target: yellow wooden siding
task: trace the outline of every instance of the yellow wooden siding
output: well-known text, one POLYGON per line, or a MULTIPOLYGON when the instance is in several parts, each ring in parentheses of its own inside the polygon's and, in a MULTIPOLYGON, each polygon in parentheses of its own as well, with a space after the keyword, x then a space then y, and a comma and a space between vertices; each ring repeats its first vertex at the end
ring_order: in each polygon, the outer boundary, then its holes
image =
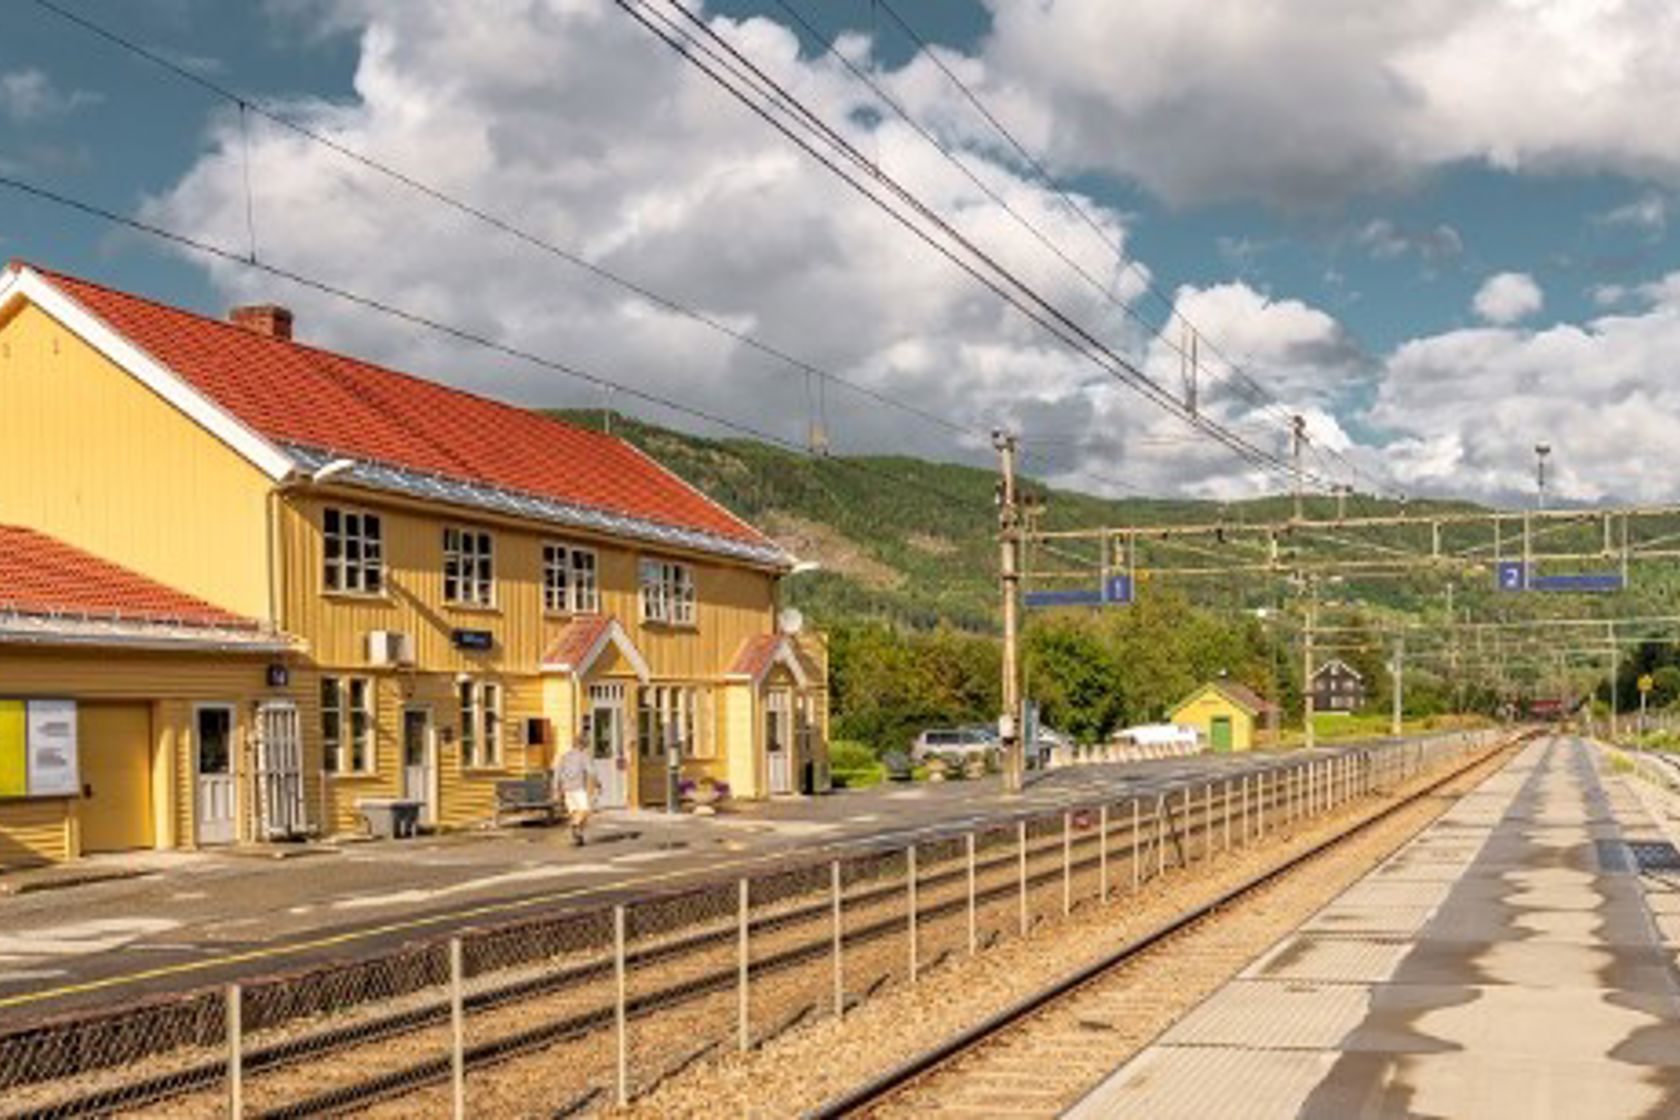
POLYGON ((73 854, 70 847, 70 802, 64 798, 0 800, 0 869, 10 870, 69 859, 73 854))
MULTIPOLYGON (((265 677, 266 657, 248 654, 128 651, 104 649, 4 646, 0 648, 0 689, 12 697, 64 697, 89 705, 119 700, 149 704, 152 746, 150 771, 135 778, 148 784, 135 797, 152 805, 152 844, 160 848, 193 846, 194 776, 192 753, 193 704, 224 703, 234 706, 242 835, 248 836, 252 802, 249 779, 255 765, 249 731, 255 706, 259 701, 289 698, 287 690, 269 689, 265 677)), ((0 851, 19 842, 20 827, 38 831, 39 802, 0 802, 0 851), (32 822, 14 827, 10 822, 21 812, 32 822), (21 805, 37 805, 37 809, 22 811, 21 805)), ((60 822, 69 819, 72 842, 55 841, 66 852, 57 859, 81 854, 75 839, 76 799, 54 799, 52 813, 60 822)), ((306 755, 305 780, 312 790, 314 778, 306 755)))
POLYGON ((0 521, 31 527, 245 616, 269 617, 268 479, 224 444, 36 307, 26 305, 0 321, 0 521))
POLYGON ((414 635, 418 668, 431 671, 537 673, 542 655, 570 618, 544 612, 541 591, 542 545, 548 541, 576 542, 597 549, 602 612, 617 617, 658 678, 709 679, 724 673, 744 639, 772 630, 773 586, 768 573, 693 559, 697 597, 696 625, 680 628, 641 623, 639 612, 637 560, 646 553, 628 544, 504 523, 457 518, 441 512, 417 512, 371 495, 331 499, 299 493, 288 497, 281 527, 285 553, 284 628, 308 641, 313 661, 323 665, 347 667, 366 665, 368 631, 391 630, 414 635), (322 588, 321 509, 328 504, 380 513, 388 590, 380 597, 325 594, 322 588), (483 524, 494 532, 496 607, 489 610, 454 606, 443 602, 443 529, 450 524, 483 524), (455 628, 489 630, 495 637, 496 649, 482 654, 454 649, 450 638, 455 628))

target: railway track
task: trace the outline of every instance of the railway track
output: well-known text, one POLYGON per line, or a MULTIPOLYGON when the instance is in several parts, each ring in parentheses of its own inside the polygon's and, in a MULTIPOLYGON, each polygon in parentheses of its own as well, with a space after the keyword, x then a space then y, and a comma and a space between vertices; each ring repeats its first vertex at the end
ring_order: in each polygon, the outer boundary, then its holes
MULTIPOLYGON (((1104 1047, 1100 1042, 1126 1018, 1136 1017, 1149 996, 1132 983, 1135 973, 1172 953, 1176 972, 1207 968, 1226 976, 1240 969, 1253 956, 1253 945, 1221 945, 1210 935, 1224 918, 1343 852, 1350 844, 1407 814, 1420 815, 1419 829, 1436 814, 1418 811, 1448 788, 1474 783, 1504 765, 1520 745, 1520 740, 1491 755, 1473 759, 1324 839, 1098 958, 806 1114, 809 1120, 928 1115, 989 1117, 1057 1115, 1124 1060, 1144 1038, 1104 1047)), ((1182 993, 1167 998, 1177 1007, 1182 993)))
MULTIPOLYGON (((1141 864, 1145 881, 1231 846, 1234 821, 1239 845, 1269 831, 1268 822, 1313 820, 1312 799, 1327 792, 1286 777, 1293 768, 1282 767, 1284 778, 1250 789, 1230 785, 1216 802, 1208 785, 1196 799, 1187 792, 1203 782, 1140 800, 1155 803, 1141 818, 1116 814, 1120 828, 1098 833, 1091 811, 1077 834, 1071 830, 1076 809, 1063 817, 1063 829, 989 853, 974 862, 972 873, 957 863, 928 868, 918 875, 917 920, 929 927, 940 920, 956 926, 978 906, 1008 905, 1019 894, 1024 918, 1030 893, 1044 910, 1061 884, 1064 903, 1075 875, 1090 879, 1114 866, 1117 895, 1129 861, 1134 887, 1141 864)), ((336 1115, 449 1079, 449 1062, 430 1049, 420 1061, 405 1057, 400 1043, 446 1024, 448 1005, 429 1002, 252 1049, 243 1056, 246 1074, 258 1084, 266 1077, 342 1061, 355 1065, 370 1051, 382 1054, 376 1067, 342 1084, 317 1083, 313 1090, 249 1113, 277 1118, 336 1115)), ((465 1004, 471 1013, 530 1011, 515 1028, 467 1047, 467 1069, 483 1069, 517 1056, 611 1035, 614 1013, 612 1002, 582 995, 580 990, 611 977, 612 960, 596 958, 511 977, 471 993, 465 1004)), ((632 1022, 651 1024, 662 1014, 729 992, 739 978, 732 964, 682 969, 686 960, 732 944, 737 932, 732 922, 691 931, 635 949, 628 958, 632 968, 673 967, 671 980, 635 996, 625 1010, 632 1022)), ((7 1116, 79 1116, 150 1107, 215 1090, 225 1076, 225 1064, 213 1058, 150 1076, 137 1067, 128 1077, 41 1108, 3 1109, 7 1116)), ((831 952, 828 900, 794 898, 779 910, 754 916, 750 930, 763 946, 752 962, 755 983, 792 975, 831 952)), ((846 899, 850 918, 843 937, 846 952, 865 965, 866 991, 882 983, 891 972, 878 966, 890 941, 904 934, 904 915, 891 910, 903 886, 863 885, 846 899)), ((789 1004, 776 1017, 793 1023, 813 1009, 789 1004)))

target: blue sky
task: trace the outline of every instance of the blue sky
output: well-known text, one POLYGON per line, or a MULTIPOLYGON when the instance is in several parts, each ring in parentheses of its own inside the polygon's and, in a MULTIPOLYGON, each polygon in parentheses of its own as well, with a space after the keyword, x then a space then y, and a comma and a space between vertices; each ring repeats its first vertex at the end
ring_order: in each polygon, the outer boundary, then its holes
MULTIPOLYGON (((1300 96, 1288 91, 1289 58, 1267 77, 1267 33, 1287 42, 1290 4, 1273 29, 1212 38, 1200 81, 1142 86, 1128 49, 1171 59, 1185 33, 1157 12, 1114 38, 1112 72, 1098 40, 1083 72, 1078 51, 1109 16, 1095 3, 994 11, 973 0, 925 0, 899 9, 973 76, 1069 186, 1113 218, 1131 255, 1169 292, 1190 285, 1197 325, 1321 425, 1324 446, 1348 446, 1404 488, 1508 496, 1527 472, 1511 451, 1533 440, 1525 431, 1492 446, 1466 422, 1446 437, 1421 386, 1450 375, 1439 363, 1474 357, 1457 375, 1486 381, 1488 396, 1460 402, 1473 411, 1529 389, 1546 400, 1518 413, 1543 434, 1561 424, 1582 356, 1547 366, 1584 331, 1608 365, 1649 364, 1646 411, 1662 413, 1661 356, 1645 334, 1601 338, 1591 324, 1609 310, 1637 318, 1666 310, 1656 291, 1678 263, 1666 221, 1680 152, 1666 128, 1671 87, 1642 88, 1641 43, 1625 27, 1580 22, 1585 6, 1561 0, 1541 4, 1573 39, 1603 33, 1597 58, 1625 56, 1625 67, 1579 97, 1647 106, 1652 119, 1623 121, 1639 142, 1564 111, 1550 129, 1544 80, 1532 92, 1537 123, 1469 83, 1473 47, 1506 72, 1558 48, 1541 38, 1499 58, 1513 32, 1404 12, 1347 33, 1348 70, 1326 59, 1340 47, 1308 1, 1294 6, 1326 41, 1303 59, 1300 96), (1360 51, 1416 86, 1416 104, 1390 105, 1357 84, 1360 51), (1498 273, 1522 274, 1539 304, 1488 314, 1475 297, 1498 273), (1060 35, 1070 77, 1045 68, 1046 43, 1060 35), (1301 356, 1336 351, 1333 364, 1301 356)), ((591 86, 582 63, 548 85, 470 69, 487 51, 455 55, 424 38, 447 26, 484 34, 491 21, 451 0, 409 5, 343 0, 227 4, 201 0, 54 0, 214 80, 382 144, 477 199, 510 199, 527 217, 580 235, 629 221, 643 237, 652 200, 670 205, 670 179, 598 185, 580 214, 546 214, 564 191, 513 196, 506 187, 543 150, 546 114, 574 137, 607 105, 653 114, 660 104, 604 75, 591 86), (505 163, 468 176, 392 122, 391 88, 417 96, 458 83, 505 163), (379 67, 389 81, 357 87, 374 27, 397 45, 379 67), (596 212, 601 195, 617 192, 639 205, 596 212)), ((228 145, 230 109, 218 99, 20 0, 0 41, 0 172, 237 243, 244 230, 210 212, 242 202, 228 145)), ((754 323, 789 346, 805 342, 833 368, 932 405, 961 398, 986 418, 1046 416, 1087 429, 1068 449, 1048 450, 1054 469, 1119 471, 1144 488, 1224 493, 1264 484, 1225 465, 1149 453, 1153 424, 1108 441, 1118 405, 1080 398, 1079 378, 1036 347, 1013 355, 1011 368, 1041 371, 1010 386, 982 368, 964 393, 942 396, 949 369, 916 347, 966 362, 1010 336, 1003 326, 964 336, 955 310, 932 325, 904 322, 864 347, 806 322, 703 270, 682 273, 633 237, 607 243, 593 255, 754 323)), ((374 267, 367 258, 390 251, 391 230, 345 207, 390 205, 381 187, 346 196, 308 193, 336 171, 272 162, 278 139, 260 134, 255 226, 260 249, 289 264, 311 263, 371 295, 424 298, 428 261, 374 267)), ((0 190, 0 256, 19 256, 212 312, 262 286, 42 203, 0 190)), ((954 93, 917 78, 916 49, 865 1, 796 2, 814 22, 869 37, 868 63, 959 146, 1014 173, 973 121, 955 124, 954 93)), ((649 347, 566 333, 605 308, 593 294, 544 323, 488 305, 463 311, 517 341, 532 336, 661 382, 677 376, 704 403, 716 385, 649 347)), ((552 58, 587 49, 634 51, 668 95, 694 99, 675 58, 646 44, 609 3, 586 19, 541 17, 526 3, 504 8, 509 38, 552 36, 552 58)), ((671 159, 702 169, 738 136, 763 147, 733 166, 782 167, 774 136, 720 97, 703 105, 720 130, 690 152, 677 132, 671 159)), ((383 342, 379 327, 326 308, 321 341, 367 348, 446 377, 458 355, 427 343, 383 342)), ((1584 500, 1630 495, 1630 477, 1597 462, 1614 447, 1560 453, 1562 483, 1584 500)), ((451 255, 510 262, 518 250, 416 210, 451 255)), ((788 22, 776 2, 719 0, 706 11, 774 56, 751 17, 788 22)), ((842 102, 850 98, 820 44, 807 37, 787 66, 842 102)), ((904 429, 855 415, 846 426, 847 450, 898 444, 904 429)), ((633 114, 601 125, 602 151, 641 141, 633 114)), ((798 229, 816 220, 796 207, 737 217, 798 229)), ((1172 361, 1146 338, 1128 339, 1141 363, 1165 371, 1172 361)), ((1632 381, 1585 387, 1585 398, 1625 403, 1632 381)), ((1651 50, 1665 50, 1672 20, 1643 20, 1651 50)), ((756 421, 800 426, 781 399, 756 421)), ((547 390, 509 381, 508 396, 543 401, 547 390)), ((865 289, 857 306, 903 300, 865 289)), ((841 290, 809 267, 798 281, 841 290)), ((464 128, 459 106, 428 107, 464 128)), ((719 380, 742 359, 716 354, 719 380)), ((861 265, 844 283, 870 284, 861 265)), ((498 391, 486 374, 470 386, 498 391)))

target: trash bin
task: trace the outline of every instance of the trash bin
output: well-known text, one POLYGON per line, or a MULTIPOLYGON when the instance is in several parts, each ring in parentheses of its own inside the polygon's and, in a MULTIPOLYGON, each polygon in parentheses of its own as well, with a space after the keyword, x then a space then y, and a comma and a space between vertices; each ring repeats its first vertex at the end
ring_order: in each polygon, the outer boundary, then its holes
POLYGON ((364 799, 357 800, 357 808, 371 836, 384 839, 410 838, 418 834, 421 806, 420 801, 401 799, 364 799))

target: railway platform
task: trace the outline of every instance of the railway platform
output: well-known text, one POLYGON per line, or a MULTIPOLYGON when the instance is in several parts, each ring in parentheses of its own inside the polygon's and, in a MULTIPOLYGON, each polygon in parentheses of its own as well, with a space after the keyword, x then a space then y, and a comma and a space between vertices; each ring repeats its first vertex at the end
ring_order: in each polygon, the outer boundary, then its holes
POLYGON ((1660 825, 1623 776, 1609 772, 1599 751, 1578 739, 1537 740, 1424 831, 1203 1002, 1066 1113, 1073 1120, 1108 1118, 1302 1117, 1311 1120, 1404 1117, 1652 1117, 1680 1115, 1680 991, 1674 966, 1680 945, 1680 857, 1660 825))

